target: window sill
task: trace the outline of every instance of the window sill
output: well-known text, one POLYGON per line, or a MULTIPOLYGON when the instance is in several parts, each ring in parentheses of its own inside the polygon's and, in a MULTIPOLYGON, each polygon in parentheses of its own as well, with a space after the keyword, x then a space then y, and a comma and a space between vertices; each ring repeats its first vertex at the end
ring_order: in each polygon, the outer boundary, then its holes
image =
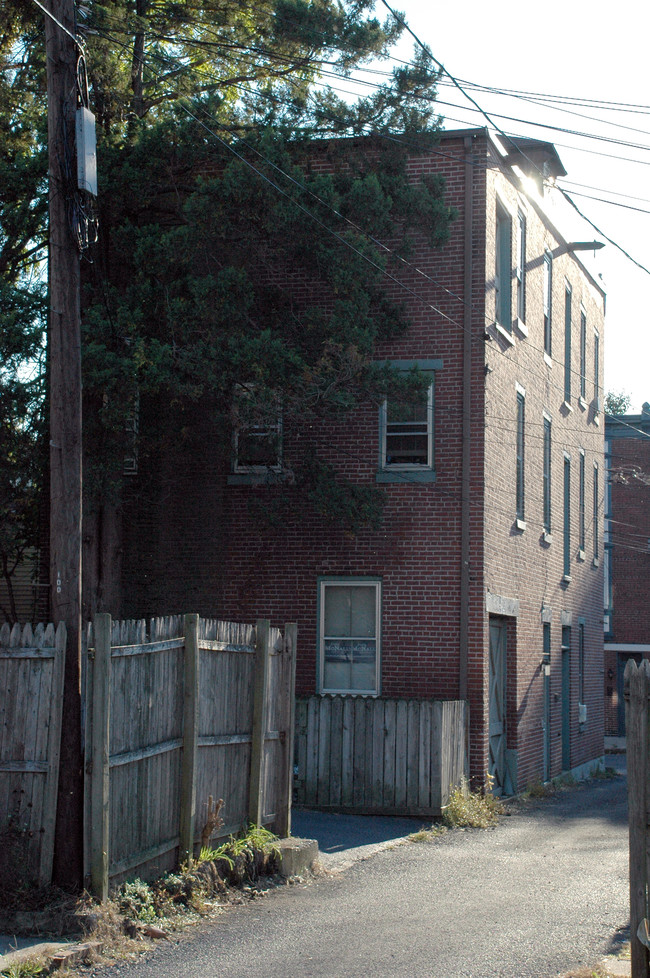
POLYGON ((569 401, 565 399, 561 405, 561 409, 567 414, 573 413, 573 407, 569 401))
POLYGON ((518 531, 523 532, 527 529, 527 523, 523 519, 517 518, 515 521, 515 527, 518 531))
POLYGON ((594 557, 592 563, 593 567, 598 568, 600 565, 600 560, 598 557, 594 557))
POLYGON ((584 397, 580 396, 578 402, 580 407, 583 411, 587 409, 587 403, 584 397))
POLYGON ((514 321, 514 326, 518 333, 522 336, 526 338, 528 337, 529 333, 528 329, 525 323, 521 319, 517 317, 514 321))
POLYGON ((571 583, 573 577, 569 574, 563 574, 562 579, 561 579, 563 584, 567 584, 571 583))
POLYGON ((263 471, 230 473, 227 478, 227 485, 250 485, 273 484, 284 483, 292 481, 292 476, 290 472, 281 470, 268 469, 263 471))
POLYGON ((511 334, 511 331, 507 329, 499 323, 495 322, 494 326, 500 338, 504 340, 508 345, 513 346, 515 342, 511 334))
POLYGON ((397 483, 408 484, 418 483, 416 484, 433 483, 436 479, 436 472, 432 469, 424 469, 420 470, 404 468, 402 469, 394 468, 377 470, 376 477, 376 483, 395 484, 397 483))
POLYGON ((600 426, 600 416, 599 414, 595 414, 593 419, 593 423, 597 426, 600 426))
POLYGON ((542 536, 540 542, 545 545, 550 546, 553 541, 553 537, 551 533, 547 531, 543 531, 542 536))
POLYGON ((581 549, 579 549, 577 555, 577 560, 581 562, 584 562, 586 558, 585 555, 585 551, 581 549))

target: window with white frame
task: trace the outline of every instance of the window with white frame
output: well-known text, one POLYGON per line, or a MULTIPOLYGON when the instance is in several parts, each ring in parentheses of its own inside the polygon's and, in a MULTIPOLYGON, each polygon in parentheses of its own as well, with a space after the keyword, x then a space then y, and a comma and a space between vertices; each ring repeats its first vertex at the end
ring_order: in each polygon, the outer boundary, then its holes
POLYGON ((526 217, 522 211, 518 211, 517 226, 517 254, 516 271, 517 293, 517 318, 521 323, 525 323, 526 313, 526 217))
POLYGON ((512 330, 512 218, 505 208, 497 201, 496 214, 495 247, 495 314, 497 323, 509 332, 512 330))
POLYGON ((585 510, 585 453, 583 449, 579 449, 579 550, 584 556, 585 546, 585 529, 586 525, 585 510))
POLYGON ((578 697, 580 705, 585 703, 585 621, 580 618, 578 628, 578 697))
POLYGON ((238 385, 235 393, 234 406, 233 443, 233 472, 238 473, 263 473, 269 471, 280 471, 282 464, 282 417, 280 401, 276 396, 259 397, 254 385, 238 385))
POLYGON ((380 689, 380 638, 381 582, 378 578, 328 578, 319 580, 318 616, 319 620, 319 691, 323 693, 352 693, 378 696, 380 689))
POLYGON ((598 561, 600 556, 599 521, 599 470, 598 463, 594 461, 593 478, 593 539, 594 561, 598 561))
POLYGON ((587 381, 587 322, 585 309, 581 306, 580 317, 580 397, 584 400, 586 399, 587 381))
POLYGON ((380 411, 380 455, 377 482, 406 481, 432 481, 435 477, 434 454, 434 371, 441 366, 441 361, 423 360, 391 362, 393 366, 405 371, 417 368, 429 383, 420 393, 407 399, 389 398, 383 402, 380 411))
POLYGON ((572 392, 572 288, 569 282, 565 281, 565 318, 564 341, 564 400, 566 404, 570 404, 572 392))
POLYGON ((551 419, 544 414, 543 421, 543 527, 544 531, 547 535, 551 533, 551 419))
POLYGON ((551 357, 552 351, 552 257, 551 253, 547 251, 544 256, 543 263, 543 318, 544 340, 544 350, 548 357, 551 357))
POLYGON ((516 517, 519 525, 525 520, 525 395, 525 391, 517 385, 516 415, 516 517))
POLYGON ((565 451, 564 456, 564 501, 563 524, 563 578, 566 582, 571 580, 571 458, 565 451))
POLYGON ((599 373, 600 373, 600 339, 599 332, 595 329, 594 334, 594 386, 595 408, 597 414, 602 411, 600 400, 599 373))

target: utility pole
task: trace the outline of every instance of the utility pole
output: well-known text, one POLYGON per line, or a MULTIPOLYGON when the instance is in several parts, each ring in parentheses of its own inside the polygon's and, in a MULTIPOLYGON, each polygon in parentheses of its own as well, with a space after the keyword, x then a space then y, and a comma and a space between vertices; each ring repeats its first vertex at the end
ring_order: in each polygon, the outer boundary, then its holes
POLYGON ((75 145, 78 46, 75 41, 74 0, 45 0, 50 14, 45 16, 48 106, 49 193, 49 270, 50 292, 49 347, 50 383, 50 605, 52 621, 65 621, 67 632, 59 786, 55 841, 54 881, 67 889, 81 887, 83 872, 83 768, 81 744, 81 544, 82 486, 80 274, 80 255, 73 231, 77 177, 75 145))

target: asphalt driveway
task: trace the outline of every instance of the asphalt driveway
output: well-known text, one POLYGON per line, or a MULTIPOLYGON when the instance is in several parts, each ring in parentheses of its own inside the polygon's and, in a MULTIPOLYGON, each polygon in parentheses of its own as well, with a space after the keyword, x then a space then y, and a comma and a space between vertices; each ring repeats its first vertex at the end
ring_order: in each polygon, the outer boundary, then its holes
POLYGON ((628 921, 626 784, 622 775, 610 780, 594 781, 551 797, 519 805, 493 830, 454 831, 429 842, 390 847, 368 859, 356 861, 342 873, 331 869, 310 884, 282 887, 262 900, 228 912, 188 940, 158 948, 150 958, 128 966, 117 966, 94 974, 143 978, 195 978, 259 978, 355 978, 405 976, 419 978, 550 978, 609 953, 624 939, 628 921))

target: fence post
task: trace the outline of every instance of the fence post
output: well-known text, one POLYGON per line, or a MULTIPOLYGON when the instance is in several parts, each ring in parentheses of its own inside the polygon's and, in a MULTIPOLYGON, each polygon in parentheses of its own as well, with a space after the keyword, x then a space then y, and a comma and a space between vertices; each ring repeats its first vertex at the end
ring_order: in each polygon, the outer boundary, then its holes
POLYGON ((644 660, 638 668, 633 660, 629 660, 625 668, 624 686, 626 713, 629 829, 630 921, 631 955, 631 968, 632 978, 649 978, 648 946, 638 938, 641 933, 647 941, 647 893, 648 881, 647 858, 647 820, 648 802, 647 798, 649 721, 648 701, 650 694, 650 663, 644 660))
POLYGON ((255 825, 261 825, 264 805, 263 790, 265 744, 267 721, 267 701, 270 655, 270 622, 266 620, 258 620, 256 624, 256 642, 251 757, 249 792, 249 821, 255 825))
POLYGON ((199 649, 198 642, 199 620, 198 614, 185 614, 184 619, 184 694, 183 717, 183 741, 181 779, 180 824, 180 861, 191 862, 194 856, 194 842, 196 811, 196 779, 198 732, 199 666, 199 649))
POLYGON ((291 832, 291 816, 293 781, 295 724, 295 679, 297 644, 297 623, 286 623, 284 631, 283 664, 283 682, 279 694, 283 701, 284 729, 280 732, 284 735, 283 750, 283 766, 278 776, 279 790, 279 807, 276 831, 282 837, 288 837, 291 832))
POLYGON ((41 846, 39 876, 41 884, 47 886, 51 884, 58 788, 58 777, 61 735, 64 670, 66 650, 66 628, 64 622, 59 622, 55 636, 55 653, 52 666, 52 677, 49 732, 48 741, 48 768, 43 798, 43 832, 41 846))
POLYGON ((94 635, 95 643, 92 688, 91 809, 90 842, 91 888, 94 897, 104 902, 108 897, 109 859, 110 752, 110 691, 111 669, 111 615, 99 614, 94 617, 94 635))

